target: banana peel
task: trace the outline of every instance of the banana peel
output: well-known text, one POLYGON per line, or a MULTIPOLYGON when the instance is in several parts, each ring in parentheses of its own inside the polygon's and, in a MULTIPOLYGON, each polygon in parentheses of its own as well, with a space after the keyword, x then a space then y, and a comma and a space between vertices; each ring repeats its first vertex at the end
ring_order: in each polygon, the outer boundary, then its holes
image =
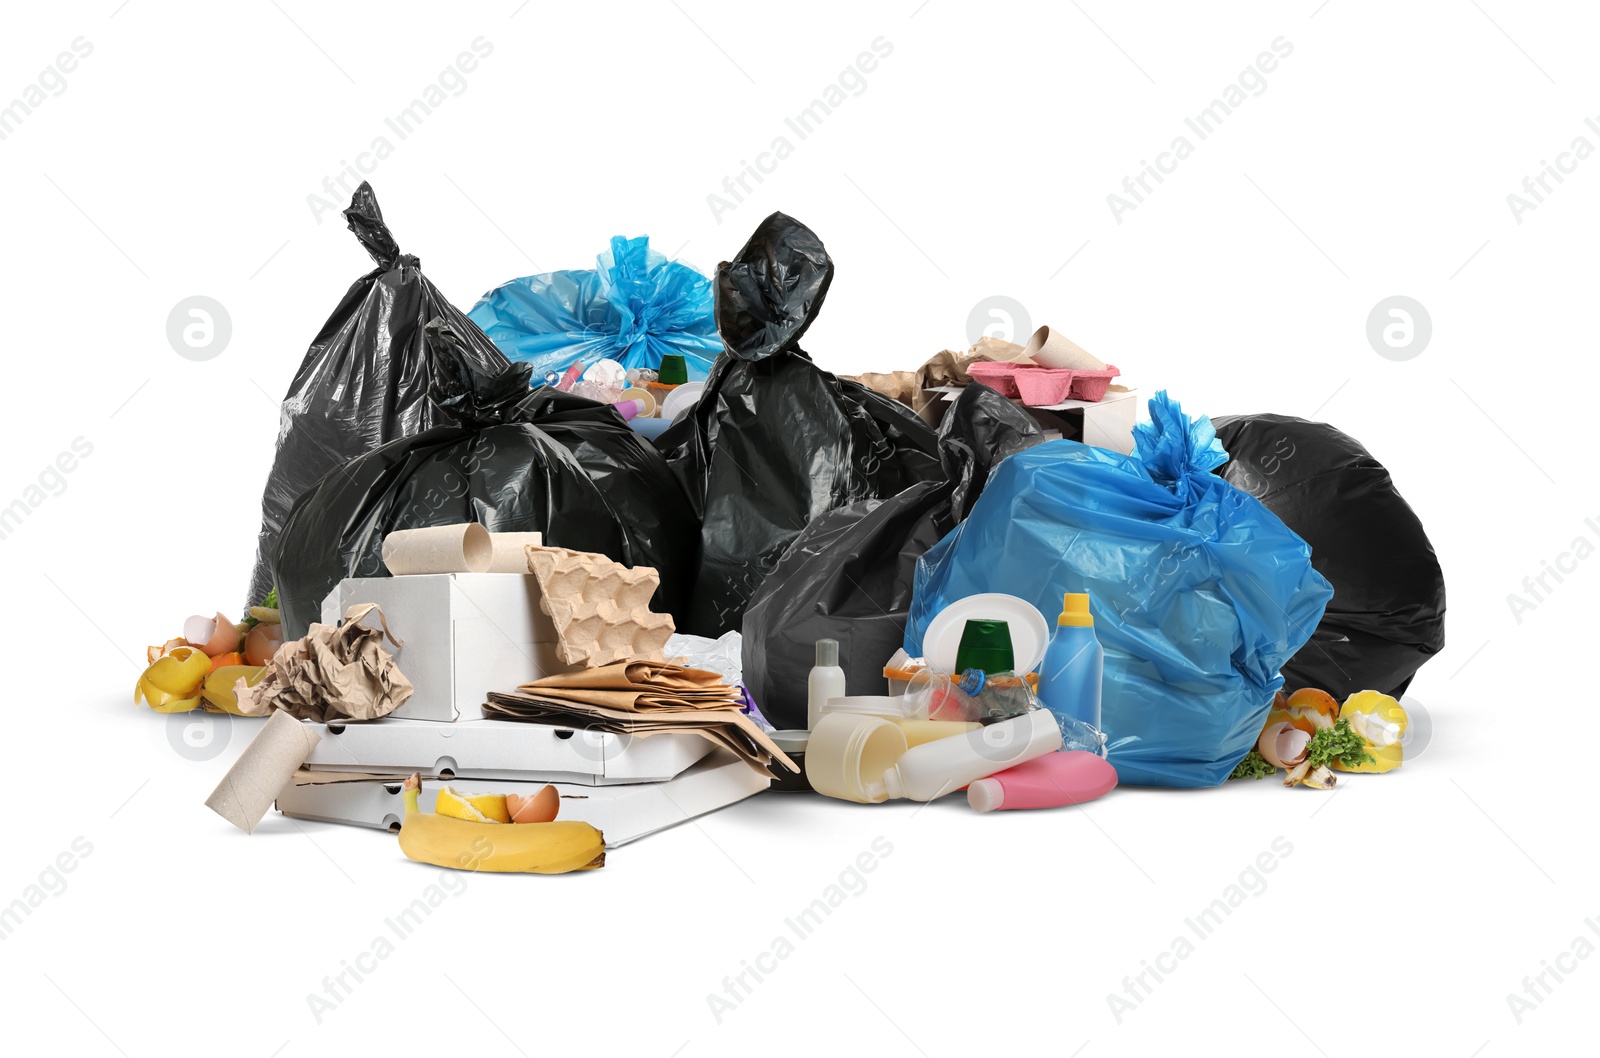
POLYGON ((1327 766, 1313 766, 1309 760, 1302 762, 1287 772, 1283 785, 1287 788, 1303 784, 1318 789, 1331 789, 1337 784, 1337 778, 1327 766))
POLYGON ((493 872, 555 874, 603 868, 606 853, 603 833, 584 821, 555 821, 508 825, 496 822, 481 822, 420 811, 419 800, 420 777, 414 773, 404 783, 405 814, 398 836, 401 852, 414 861, 452 869, 493 872))
POLYGON ((270 667, 233 664, 214 668, 202 681, 200 692, 206 710, 240 716, 250 715, 243 712, 237 703, 237 685, 242 679, 247 687, 255 687, 265 676, 270 667))
POLYGON ((1334 766, 1342 771, 1364 773, 1385 773, 1399 767, 1403 762, 1403 738, 1409 726, 1409 718, 1405 710, 1393 697, 1374 690, 1363 690, 1349 696, 1341 706, 1339 718, 1349 720, 1351 728, 1362 737, 1373 760, 1354 766, 1345 766, 1335 761, 1334 766))
POLYGON ((179 646, 153 661, 136 682, 133 699, 135 705, 144 704, 155 711, 165 713, 189 712, 201 706, 200 688, 211 668, 211 659, 199 647, 179 646))

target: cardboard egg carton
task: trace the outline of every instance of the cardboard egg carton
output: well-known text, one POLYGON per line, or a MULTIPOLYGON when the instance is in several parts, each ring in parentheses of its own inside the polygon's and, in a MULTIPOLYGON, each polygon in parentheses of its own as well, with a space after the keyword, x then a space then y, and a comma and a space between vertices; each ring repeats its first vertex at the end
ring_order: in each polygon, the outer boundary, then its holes
POLYGON ((675 629, 671 615, 652 613, 648 603, 659 587, 659 571, 650 567, 629 568, 599 554, 553 547, 527 546, 528 566, 540 589, 540 609, 551 618, 557 636, 557 654, 564 663, 592 668, 632 660, 664 661, 663 646, 675 629))

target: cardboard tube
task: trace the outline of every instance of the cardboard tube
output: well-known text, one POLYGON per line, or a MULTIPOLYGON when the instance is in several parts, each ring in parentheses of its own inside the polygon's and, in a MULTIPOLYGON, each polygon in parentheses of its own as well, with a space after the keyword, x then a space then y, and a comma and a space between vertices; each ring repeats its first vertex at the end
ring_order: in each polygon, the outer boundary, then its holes
POLYGON ((489 533, 492 549, 492 556, 487 572, 528 575, 526 551, 527 546, 542 546, 542 534, 538 532, 489 533))
POLYGON ((1041 326, 1033 334, 1023 352, 1023 359, 1030 360, 1042 367, 1083 371, 1100 371, 1106 368, 1106 364, 1048 326, 1041 326))
POLYGON ((252 833, 274 801, 279 791, 291 783, 296 771, 306 762, 321 736, 286 712, 274 711, 207 800, 206 805, 229 822, 248 833, 252 833))
POLYGON ((381 550, 382 558, 390 573, 396 576, 468 572, 480 573, 489 571, 494 551, 490 534, 482 525, 474 522, 391 532, 384 538, 381 550))

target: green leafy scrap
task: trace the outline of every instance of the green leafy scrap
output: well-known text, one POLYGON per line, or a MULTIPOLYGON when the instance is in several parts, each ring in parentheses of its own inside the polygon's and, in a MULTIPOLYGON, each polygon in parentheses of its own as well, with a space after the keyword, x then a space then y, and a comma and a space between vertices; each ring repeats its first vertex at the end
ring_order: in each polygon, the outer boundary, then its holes
POLYGON ((1270 777, 1276 773, 1276 769, 1261 754, 1258 749, 1252 748, 1238 764, 1230 775, 1230 780, 1246 778, 1259 779, 1270 777))
POLYGON ((1313 736, 1307 746, 1306 757, 1313 769, 1327 765, 1335 761, 1348 769, 1374 761, 1373 757, 1367 750, 1365 740, 1353 730, 1348 719, 1339 719, 1332 728, 1319 729, 1313 736))

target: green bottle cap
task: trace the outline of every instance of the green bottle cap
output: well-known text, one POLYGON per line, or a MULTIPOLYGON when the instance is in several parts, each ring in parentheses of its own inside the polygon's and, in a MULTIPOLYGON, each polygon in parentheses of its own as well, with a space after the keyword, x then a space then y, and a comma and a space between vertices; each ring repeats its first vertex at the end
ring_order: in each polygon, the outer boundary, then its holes
POLYGON ((688 381, 686 362, 683 354, 663 354, 658 372, 658 381, 664 384, 682 384, 688 381))
POLYGON ((1014 654, 1008 622, 1004 620, 968 620, 965 625, 957 652, 955 668, 958 673, 974 668, 989 674, 1012 672, 1015 666, 1014 654))

